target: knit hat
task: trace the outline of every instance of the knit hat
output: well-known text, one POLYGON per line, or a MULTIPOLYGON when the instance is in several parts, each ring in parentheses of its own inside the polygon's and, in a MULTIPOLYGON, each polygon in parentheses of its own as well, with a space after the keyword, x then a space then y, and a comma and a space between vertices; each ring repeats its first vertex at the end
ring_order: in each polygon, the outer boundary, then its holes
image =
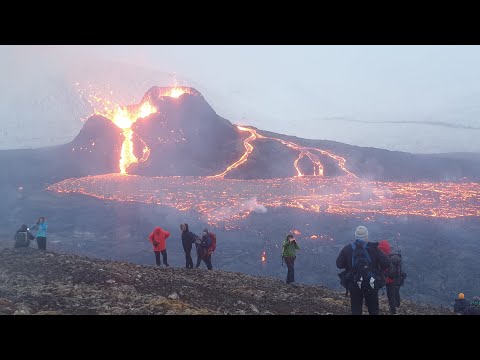
POLYGON ((366 241, 368 241, 368 229, 364 226, 358 226, 356 229, 355 234, 355 238, 358 239, 366 241))
POLYGON ((464 293, 459 293, 458 298, 459 299, 464 299, 465 296, 464 293))

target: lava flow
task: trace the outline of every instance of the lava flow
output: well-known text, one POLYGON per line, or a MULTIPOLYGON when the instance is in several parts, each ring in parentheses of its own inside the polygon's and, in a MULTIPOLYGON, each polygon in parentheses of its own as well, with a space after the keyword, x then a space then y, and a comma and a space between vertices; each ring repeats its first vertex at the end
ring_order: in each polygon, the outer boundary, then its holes
MULTIPOLYGON (((120 107, 113 102, 98 96, 93 96, 94 103, 101 105, 100 109, 95 108, 96 113, 109 119, 121 129, 125 137, 119 162, 120 174, 110 174, 65 180, 50 186, 49 190, 61 193, 78 193, 106 200, 137 202, 171 207, 181 211, 192 211, 192 216, 197 216, 212 225, 232 225, 256 212, 260 214, 267 212, 269 208, 288 208, 317 213, 334 214, 346 217, 355 216, 370 219, 376 216, 417 216, 449 219, 463 217, 480 217, 480 184, 463 182, 380 182, 360 179, 346 168, 346 159, 323 149, 304 146, 279 138, 265 135, 261 131, 245 126, 237 126, 238 131, 250 134, 243 141, 245 151, 239 159, 226 167, 224 171, 216 175, 203 177, 183 176, 161 177, 121 176, 128 173, 130 164, 147 161, 150 151, 145 143, 141 160, 136 158, 133 151, 133 135, 132 125, 139 119, 159 111, 152 104, 156 98, 167 96, 176 98, 185 93, 196 95, 192 89, 181 87, 167 88, 152 88, 147 98, 138 105, 120 107), (260 141, 275 141, 297 152, 298 156, 291 166, 297 176, 289 178, 238 180, 225 178, 228 173, 245 165, 254 150, 254 144, 260 141), (325 177, 320 155, 333 159, 345 175, 336 177, 325 177), (299 161, 307 156, 313 164, 313 176, 305 176, 301 171, 299 161)), ((308 234, 312 240, 324 238, 321 236, 308 234)))
POLYGON ((367 181, 345 176, 335 178, 315 177, 298 177, 283 179, 238 180, 221 178, 195 177, 147 177, 109 174, 75 179, 69 179, 50 186, 49 190, 64 193, 79 193, 106 200, 138 202, 166 206, 182 211, 193 211, 199 214, 201 218, 211 224, 228 224, 246 218, 253 212, 265 212, 269 208, 291 208, 314 213, 337 214, 345 217, 362 215, 370 217, 378 215, 395 216, 415 216, 445 218, 472 217, 480 217, 480 183, 407 183, 367 181))
POLYGON ((314 169, 313 176, 324 176, 324 169, 317 155, 312 153, 316 151, 337 161, 339 167, 346 174, 356 178, 356 175, 355 175, 346 169, 346 159, 337 155, 331 153, 325 150, 309 147, 304 147, 295 143, 259 134, 256 130, 243 126, 236 126, 240 131, 244 131, 250 132, 250 136, 244 140, 244 146, 246 150, 240 159, 227 167, 225 171, 211 177, 218 178, 224 178, 227 173, 245 163, 248 159, 249 155, 253 152, 254 148, 252 142, 257 139, 272 140, 280 143, 296 151, 299 151, 299 157, 294 161, 293 165, 299 178, 305 175, 298 168, 298 161, 306 155, 311 160, 314 169))
MULTIPOLYGON (((133 143, 132 139, 133 135, 132 125, 138 120, 157 112, 157 110, 148 100, 139 105, 121 106, 117 104, 113 101, 94 92, 90 92, 87 99, 94 109, 96 115, 100 115, 110 120, 123 131, 124 139, 122 146, 119 162, 120 173, 124 175, 128 175, 128 169, 131 164, 147 161, 150 154, 150 149, 144 144, 143 155, 140 161, 134 154, 133 143)), ((156 95, 160 98, 165 96, 168 97, 177 98, 186 93, 191 94, 190 88, 176 86, 167 88, 156 95)))

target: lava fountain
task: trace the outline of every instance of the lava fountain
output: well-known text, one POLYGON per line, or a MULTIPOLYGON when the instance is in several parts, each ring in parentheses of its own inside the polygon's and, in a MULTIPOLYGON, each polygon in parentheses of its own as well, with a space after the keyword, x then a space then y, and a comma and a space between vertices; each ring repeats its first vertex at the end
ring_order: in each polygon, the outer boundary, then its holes
MULTIPOLYGON (((121 106, 109 99, 94 92, 88 96, 88 100, 94 109, 95 115, 100 115, 110 120, 123 131, 124 139, 122 146, 119 164, 120 174, 124 175, 128 175, 128 169, 131 164, 147 161, 151 150, 144 144, 143 155, 140 160, 134 155, 133 134, 132 125, 141 118, 144 118, 159 111, 148 100, 139 105, 121 106)), ((158 94, 158 97, 166 97, 179 98, 182 94, 191 93, 187 87, 170 87, 158 94)))

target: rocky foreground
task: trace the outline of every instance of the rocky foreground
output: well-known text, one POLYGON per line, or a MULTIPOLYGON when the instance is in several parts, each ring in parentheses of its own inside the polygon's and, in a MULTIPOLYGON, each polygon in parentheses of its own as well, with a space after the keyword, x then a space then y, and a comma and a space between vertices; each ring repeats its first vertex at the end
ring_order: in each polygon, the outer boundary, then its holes
MULTIPOLYGON (((349 301, 344 294, 321 286, 289 285, 277 280, 218 270, 209 271, 205 269, 161 268, 95 259, 71 255, 40 251, 31 248, 21 249, 4 249, 0 251, 0 314, 149 314, 228 314, 235 315, 258 314, 349 314, 349 301)), ((449 310, 403 302, 398 314, 452 314, 449 310)), ((388 314, 387 296, 381 296, 381 314, 388 314)))

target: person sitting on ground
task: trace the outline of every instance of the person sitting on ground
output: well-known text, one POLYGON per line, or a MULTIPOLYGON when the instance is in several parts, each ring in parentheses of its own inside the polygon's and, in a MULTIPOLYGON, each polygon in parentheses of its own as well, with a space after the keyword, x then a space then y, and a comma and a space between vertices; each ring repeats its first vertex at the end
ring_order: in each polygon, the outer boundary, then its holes
POLYGON ((34 239, 35 238, 30 232, 27 225, 23 224, 16 232, 14 236, 14 240, 15 242, 14 246, 15 248, 24 247, 29 247, 30 243, 30 241, 34 239))
POLYGON ((454 312, 457 313, 463 313, 463 312, 469 305, 468 301, 465 298, 465 297, 464 293, 460 293, 457 299, 455 299, 454 308, 454 312))
POLYGON ((465 315, 480 315, 480 297, 478 296, 474 296, 476 297, 473 297, 472 301, 468 307, 466 307, 463 313, 465 315))

